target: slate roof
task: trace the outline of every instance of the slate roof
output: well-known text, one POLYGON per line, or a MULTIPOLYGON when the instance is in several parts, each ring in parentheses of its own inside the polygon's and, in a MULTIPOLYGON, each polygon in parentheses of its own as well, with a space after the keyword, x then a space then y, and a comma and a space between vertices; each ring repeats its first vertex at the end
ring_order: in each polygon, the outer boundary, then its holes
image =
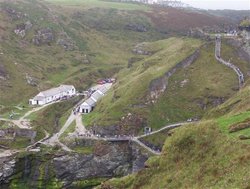
POLYGON ((80 106, 87 106, 87 105, 92 107, 95 106, 96 103, 93 99, 89 98, 80 106))
POLYGON ((101 93, 105 94, 109 89, 104 85, 98 89, 101 93))
POLYGON ((98 89, 97 91, 92 94, 91 97, 93 99, 96 101, 98 101, 103 95, 103 93, 102 95, 98 89))
POLYGON ((62 92, 66 92, 74 88, 74 86, 72 85, 60 85, 59 87, 50 89, 45 91, 40 92, 46 97, 53 96, 62 92))
POLYGON ((34 97, 34 100, 41 100, 45 98, 46 97, 54 96, 55 95, 59 94, 63 92, 66 92, 75 88, 74 87, 73 85, 61 85, 58 87, 54 88, 44 91, 40 92, 38 95, 34 97))

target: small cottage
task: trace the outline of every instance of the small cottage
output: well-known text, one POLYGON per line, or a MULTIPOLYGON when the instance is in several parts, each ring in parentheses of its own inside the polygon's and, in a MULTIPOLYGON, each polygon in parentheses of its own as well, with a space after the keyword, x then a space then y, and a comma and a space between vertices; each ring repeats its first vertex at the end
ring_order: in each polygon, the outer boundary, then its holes
POLYGON ((91 98, 88 99, 80 105, 79 112, 85 114, 90 113, 93 109, 96 104, 96 102, 91 98))
POLYGON ((60 85, 59 87, 50 89, 45 91, 40 92, 40 93, 33 98, 29 100, 29 104, 32 105, 42 105, 50 103, 54 101, 60 100, 60 99, 74 96, 76 94, 76 90, 74 86, 72 85, 60 85))

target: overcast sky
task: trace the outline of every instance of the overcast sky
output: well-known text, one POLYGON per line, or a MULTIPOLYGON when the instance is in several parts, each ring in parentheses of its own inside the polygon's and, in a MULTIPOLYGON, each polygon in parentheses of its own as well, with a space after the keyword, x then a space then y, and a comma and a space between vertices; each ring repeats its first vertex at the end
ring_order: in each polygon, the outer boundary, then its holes
POLYGON ((182 2, 187 3, 193 7, 205 9, 226 9, 243 10, 250 10, 250 0, 181 0, 182 2))

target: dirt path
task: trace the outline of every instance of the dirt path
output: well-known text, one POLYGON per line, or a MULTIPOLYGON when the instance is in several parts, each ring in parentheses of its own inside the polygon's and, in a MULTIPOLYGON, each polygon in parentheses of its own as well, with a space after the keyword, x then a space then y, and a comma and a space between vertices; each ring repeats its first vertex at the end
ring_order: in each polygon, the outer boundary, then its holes
POLYGON ((134 137, 138 139, 148 136, 153 135, 162 131, 164 131, 164 130, 178 127, 192 123, 194 122, 181 122, 183 123, 178 123, 170 125, 168 125, 158 130, 152 132, 148 134, 138 135, 140 136, 134 137))
POLYGON ((80 114, 79 113, 76 117, 76 131, 77 135, 82 135, 86 134, 87 131, 84 125, 83 124, 82 119, 82 115, 80 114))
POLYGON ((53 102, 39 107, 34 108, 31 110, 27 112, 21 117, 17 120, 10 119, 0 118, 0 120, 13 123, 14 124, 18 127, 22 129, 31 129, 30 122, 31 121, 25 118, 27 117, 33 113, 41 110, 45 108, 46 107, 59 102, 60 101, 55 101, 57 102, 53 102))

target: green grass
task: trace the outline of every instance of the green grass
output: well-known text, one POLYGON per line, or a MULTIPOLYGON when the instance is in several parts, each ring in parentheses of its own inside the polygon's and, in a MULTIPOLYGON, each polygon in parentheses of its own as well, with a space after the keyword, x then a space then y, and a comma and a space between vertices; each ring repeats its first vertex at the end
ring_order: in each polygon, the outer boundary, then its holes
POLYGON ((162 156, 150 158, 146 163, 148 168, 137 173, 120 179, 112 179, 98 188, 104 189, 110 187, 116 189, 136 189, 167 188, 171 189, 180 188, 211 188, 215 189, 226 188, 230 189, 239 188, 246 188, 250 187, 250 175, 249 171, 250 166, 249 162, 250 152, 250 146, 241 143, 227 137, 227 136, 220 132, 215 122, 204 122, 199 124, 176 129, 174 135, 166 140, 163 150, 162 156))
POLYGON ((113 9, 130 10, 146 10, 150 9, 146 6, 144 5, 139 5, 131 3, 125 3, 113 2, 97 0, 45 0, 51 3, 58 4, 65 6, 70 6, 76 8, 80 8, 78 7, 85 8, 90 8, 97 7, 113 9))
POLYGON ((185 121, 190 118, 200 118, 208 111, 215 107, 214 101, 221 98, 224 101, 237 92, 232 89, 237 88, 238 82, 237 78, 233 71, 217 62, 214 57, 214 44, 209 44, 201 49, 199 58, 189 67, 179 69, 169 80, 167 91, 161 96, 156 104, 152 106, 148 115, 149 125, 154 128, 158 128, 168 124, 183 121, 185 121), (185 80, 186 83, 182 85, 185 80))
POLYGON ((20 149, 20 150, 25 148, 26 147, 30 144, 31 144, 30 141, 30 139, 25 137, 17 137, 13 140, 0 140, 0 144, 7 147, 11 149, 20 149))
MULTIPOLYGON (((143 99, 148 87, 149 83, 152 79, 160 76, 171 67, 163 67, 169 64, 164 64, 164 58, 160 56, 163 51, 166 54, 167 47, 171 49, 171 45, 166 40, 147 44, 146 48, 151 51, 157 51, 152 57, 144 57, 144 59, 135 63, 131 68, 122 70, 118 75, 118 82, 104 99, 100 102, 92 113, 84 117, 83 121, 87 126, 95 124, 101 126, 112 125, 119 122, 122 117, 129 113, 135 113, 140 116, 147 119, 147 124, 152 128, 156 129, 171 123, 185 121, 190 118, 201 118, 218 104, 218 100, 222 103, 236 93, 238 82, 237 77, 232 70, 218 63, 214 57, 214 43, 208 44, 201 48, 199 57, 192 65, 184 69, 178 69, 176 73, 170 77, 167 90, 158 100, 154 105, 140 108, 130 108, 134 104, 143 104, 143 99), (181 86, 181 84, 184 80, 188 81, 185 85, 181 86), (154 60, 157 56, 157 62, 154 60), (150 64, 149 69, 147 64, 150 64)), ((232 49, 227 45, 226 53, 230 54, 232 49)), ((166 139, 162 136, 162 142, 166 139)), ((245 66, 244 70, 248 70, 245 66)), ((173 46, 177 49, 179 47, 173 46)))
POLYGON ((77 97, 66 101, 57 103, 47 107, 42 110, 38 112, 36 116, 33 117, 36 119, 32 120, 32 126, 41 128, 45 129, 49 134, 57 133, 66 121, 70 113, 70 112, 74 106, 80 99, 77 97))
MULTIPOLYGON (((38 87, 33 87, 26 84, 25 74, 27 73, 36 79, 39 85, 39 90, 44 90, 58 85, 62 83, 73 84, 80 89, 85 89, 98 79, 104 77, 111 77, 122 68, 127 66, 127 59, 132 56, 131 47, 138 41, 154 39, 164 37, 160 33, 151 29, 146 33, 133 32, 125 30, 124 26, 132 21, 138 23, 151 27, 151 24, 145 15, 131 11, 133 7, 143 8, 143 5, 115 3, 100 1, 77 1, 74 3, 100 5, 100 9, 96 10, 89 10, 81 9, 84 15, 83 19, 76 19, 71 17, 74 11, 85 6, 77 6, 72 9, 72 6, 59 7, 51 6, 52 13, 58 16, 58 20, 54 22, 52 16, 42 2, 37 1, 26 3, 21 1, 14 4, 10 2, 0 3, 5 7, 11 7, 23 13, 28 13, 27 18, 13 21, 12 23, 7 23, 8 17, 4 12, 0 12, 1 21, 1 25, 6 27, 5 36, 8 36, 8 40, 1 42, 0 47, 5 55, 0 55, 0 60, 5 68, 9 76, 8 82, 0 86, 1 93, 0 98, 0 104, 6 106, 15 105, 21 102, 27 104, 29 98, 30 98, 38 93, 38 87), (24 41, 31 42, 36 30, 48 27, 52 28, 55 36, 55 41, 49 45, 35 46, 31 43, 27 43, 25 48, 19 46, 21 39, 12 32, 16 25, 27 21, 27 19, 31 21, 33 25, 32 29, 28 31, 24 41), (60 33, 63 28, 67 34, 77 46, 74 51, 64 51, 62 47, 56 45, 56 41, 60 38, 60 33), (91 29, 88 24, 98 22, 99 18, 105 18, 102 21, 104 25, 118 25, 117 27, 111 28, 106 32, 97 27, 91 29), (115 6, 123 7, 127 10, 104 10, 102 5, 115 6), (92 63, 85 65, 82 61, 84 53, 88 56, 92 63), (63 12, 64 19, 60 20, 63 12), (38 17, 43 19, 38 21, 38 17)), ((67 2, 72 4, 72 1, 67 2)))
POLYGON ((93 146, 76 146, 71 149, 78 153, 83 154, 92 154, 93 152, 93 146))
POLYGON ((95 123, 100 126, 111 125, 115 123, 120 120, 120 118, 130 112, 135 112, 139 114, 145 114, 145 109, 132 108, 132 104, 143 104, 144 99, 143 98, 148 91, 149 84, 152 80, 161 76, 171 68, 178 63, 183 59, 194 51, 194 49, 198 48, 201 42, 197 40, 184 38, 185 39, 177 38, 170 38, 170 39, 158 41, 153 43, 148 43, 149 48, 150 48, 157 52, 151 56, 145 56, 144 60, 137 62, 130 68, 124 69, 117 75, 118 81, 113 87, 109 93, 98 104, 96 108, 93 113, 86 115, 84 121, 86 125, 92 125, 95 123))
POLYGON ((169 134, 173 132, 172 131, 164 130, 164 131, 157 133, 156 134, 144 137, 141 139, 144 143, 144 141, 146 142, 150 142, 148 143, 152 144, 160 149, 161 149, 165 142, 166 138, 170 137, 169 134))
MULTIPOLYGON (((243 122, 244 121, 250 118, 250 112, 248 111, 236 115, 230 116, 224 116, 217 119, 218 124, 221 130, 225 133, 232 137, 239 137, 240 135, 249 136, 250 136, 250 129, 244 129, 236 132, 230 133, 229 132, 229 127, 234 124, 243 122)), ((250 142, 249 140, 246 142, 250 142)))
POLYGON ((93 179, 88 179, 80 181, 73 182, 72 186, 71 187, 72 189, 76 189, 80 188, 85 189, 83 188, 89 189, 87 188, 92 188, 98 185, 102 182, 108 179, 104 178, 95 178, 93 179))

